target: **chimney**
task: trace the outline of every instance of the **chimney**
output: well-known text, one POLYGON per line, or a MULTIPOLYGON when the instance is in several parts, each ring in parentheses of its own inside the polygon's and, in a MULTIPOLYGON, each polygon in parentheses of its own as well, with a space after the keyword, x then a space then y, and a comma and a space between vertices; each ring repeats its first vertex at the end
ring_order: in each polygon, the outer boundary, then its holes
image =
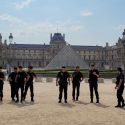
POLYGON ((4 41, 4 45, 7 45, 7 40, 5 39, 4 41))
POLYGON ((63 34, 63 37, 65 41, 65 34, 63 34))
POLYGON ((52 39, 52 32, 50 35, 50 42, 52 39))
POLYGON ((109 43, 107 41, 106 46, 107 47, 109 47, 109 43))
POLYGON ((2 43, 2 36, 0 32, 0 43, 2 43))

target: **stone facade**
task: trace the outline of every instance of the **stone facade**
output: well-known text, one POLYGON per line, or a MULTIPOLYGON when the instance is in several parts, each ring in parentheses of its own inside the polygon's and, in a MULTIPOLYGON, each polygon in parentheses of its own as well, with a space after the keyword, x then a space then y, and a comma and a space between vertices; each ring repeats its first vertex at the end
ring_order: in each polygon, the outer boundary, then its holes
POLYGON ((121 67, 124 69, 125 69, 125 31, 124 29, 123 36, 123 37, 118 39, 118 43, 117 41, 116 45, 112 46, 108 46, 108 44, 105 49, 106 49, 106 64, 110 66, 109 67, 112 69, 116 69, 115 68, 120 66, 121 67))
MULTIPOLYGON (((55 33, 53 36, 51 33, 50 38, 50 43, 49 45, 43 44, 16 44, 12 43, 13 37, 11 33, 9 37, 10 44, 8 46, 6 40, 5 40, 3 44, 2 40, 2 36, 0 33, 0 64, 2 67, 6 67, 7 65, 14 66, 22 65, 22 66, 26 67, 30 65, 34 66, 36 68, 42 68, 47 66, 50 62, 67 43, 65 40, 65 34, 62 35, 61 33, 55 33)), ((110 46, 109 47, 108 42, 105 47, 101 46, 86 46, 70 45, 75 52, 80 55, 83 60, 90 66, 91 64, 95 63, 98 68, 105 68, 105 66, 107 66, 111 69, 115 69, 116 67, 120 66, 124 68, 125 66, 125 30, 123 33, 123 38, 119 38, 118 42, 114 46, 110 46)))

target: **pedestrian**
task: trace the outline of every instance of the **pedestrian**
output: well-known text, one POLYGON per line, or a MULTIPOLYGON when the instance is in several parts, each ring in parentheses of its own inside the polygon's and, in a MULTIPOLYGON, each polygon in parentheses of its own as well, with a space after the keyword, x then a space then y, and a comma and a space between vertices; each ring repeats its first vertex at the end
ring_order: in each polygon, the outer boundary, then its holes
POLYGON ((99 99, 98 86, 98 85, 99 71, 96 69, 94 64, 91 65, 91 70, 89 72, 89 81, 88 79, 90 90, 90 97, 91 101, 89 102, 93 103, 93 89, 95 91, 96 99, 96 103, 99 103, 99 99))
POLYGON ((124 101, 123 95, 124 89, 124 76, 122 68, 118 68, 117 71, 118 69, 118 74, 116 78, 116 85, 115 89, 117 89, 117 96, 118 104, 114 107, 118 108, 119 107, 124 107, 125 106, 124 101))
POLYGON ((78 101, 78 100, 80 93, 80 84, 82 80, 83 82, 83 75, 80 70, 80 68, 78 65, 72 75, 72 93, 73 101, 78 101), (75 94, 75 90, 77 90, 77 94, 75 94), (75 99, 75 97, 76 97, 76 98, 75 99))
POLYGON ((9 74, 8 79, 10 84, 11 92, 11 97, 12 101, 15 101, 16 92, 17 88, 16 78, 17 74, 17 67, 14 67, 14 71, 9 74))
POLYGON ((34 102, 34 85, 33 81, 35 77, 36 79, 36 74, 32 71, 33 69, 33 67, 31 66, 28 67, 27 77, 27 81, 25 85, 24 97, 24 101, 25 99, 27 94, 28 88, 30 88, 31 98, 31 102, 34 102))
POLYGON ((5 78, 5 76, 3 72, 2 71, 2 67, 0 67, 0 101, 3 101, 3 86, 5 78))
POLYGON ((63 65, 60 72, 58 72, 56 82, 56 86, 60 85, 59 86, 59 102, 57 103, 61 103, 62 101, 62 96, 64 90, 64 100, 66 104, 67 102, 67 95, 68 83, 70 86, 70 76, 68 72, 66 71, 66 67, 64 66, 63 65))
POLYGON ((19 102, 19 89, 21 89, 21 97, 20 101, 22 104, 23 100, 24 90, 24 86, 26 82, 27 78, 27 75, 25 71, 24 71, 22 66, 19 66, 18 68, 19 70, 16 77, 17 87, 16 93, 17 97, 16 103, 19 102))

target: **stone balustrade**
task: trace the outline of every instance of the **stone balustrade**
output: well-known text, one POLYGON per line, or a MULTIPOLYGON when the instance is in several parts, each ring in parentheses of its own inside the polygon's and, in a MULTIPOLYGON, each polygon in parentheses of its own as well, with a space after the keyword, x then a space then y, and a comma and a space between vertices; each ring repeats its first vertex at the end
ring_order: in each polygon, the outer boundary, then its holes
MULTIPOLYGON (((56 78, 48 77, 38 77, 33 81, 35 82, 48 83, 56 82, 56 78)), ((102 83, 106 82, 106 79, 102 78, 99 78, 98 81, 98 83, 102 83)), ((80 83, 88 83, 89 78, 84 78, 84 80, 80 83)), ((112 78, 111 81, 112 83, 116 83, 116 78, 112 78)), ((4 81, 7 81, 7 77, 6 80, 4 81)))

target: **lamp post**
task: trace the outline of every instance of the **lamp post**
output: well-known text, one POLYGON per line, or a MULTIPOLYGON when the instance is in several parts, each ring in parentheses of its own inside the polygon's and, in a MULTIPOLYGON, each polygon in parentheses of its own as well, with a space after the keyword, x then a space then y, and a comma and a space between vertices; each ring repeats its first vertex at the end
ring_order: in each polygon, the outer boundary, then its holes
POLYGON ((10 71, 11 58, 12 58, 11 53, 12 55, 11 50, 11 45, 13 40, 13 36, 12 33, 10 33, 9 38, 9 52, 8 50, 9 54, 7 55, 9 55, 8 60, 8 64, 6 65, 8 65, 7 67, 10 71))
POLYGON ((45 44, 44 42, 43 51, 43 69, 45 66, 45 44))

